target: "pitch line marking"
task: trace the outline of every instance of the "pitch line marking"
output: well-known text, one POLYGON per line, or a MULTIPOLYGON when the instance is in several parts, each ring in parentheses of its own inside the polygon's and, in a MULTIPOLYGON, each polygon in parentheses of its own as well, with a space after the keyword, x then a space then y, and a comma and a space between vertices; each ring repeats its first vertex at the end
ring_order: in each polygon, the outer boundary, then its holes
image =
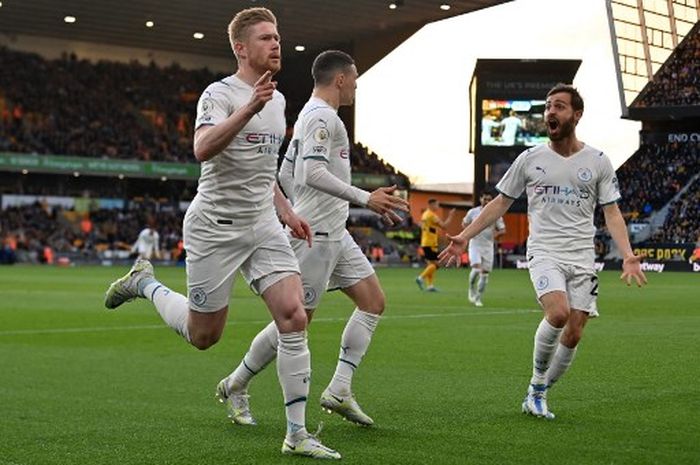
MULTIPOLYGON (((72 328, 54 328, 40 329, 10 330, 0 331, 0 336, 28 335, 41 334, 58 334, 81 333, 160 329, 169 329, 167 325, 163 324, 154 324, 152 325, 114 326, 98 327, 72 328)), ((428 319, 448 317, 471 316, 486 316, 526 314, 538 312, 542 310, 528 309, 504 309, 504 311, 484 311, 474 312, 467 309, 463 312, 441 313, 433 313, 406 315, 390 315, 382 316, 382 320, 395 320, 428 319)), ((348 317, 314 317, 313 322, 331 323, 347 321, 348 317)), ((240 321, 228 322, 225 326, 236 325, 256 325, 269 323, 270 320, 251 320, 247 321, 240 321)))

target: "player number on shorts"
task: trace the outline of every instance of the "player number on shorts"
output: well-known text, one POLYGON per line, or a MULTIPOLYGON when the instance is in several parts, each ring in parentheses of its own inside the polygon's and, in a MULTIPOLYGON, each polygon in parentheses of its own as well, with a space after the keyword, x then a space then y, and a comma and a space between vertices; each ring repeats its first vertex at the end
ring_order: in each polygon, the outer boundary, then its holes
POLYGON ((593 276, 590 280, 593 285, 593 287, 590 292, 591 295, 596 296, 598 295, 598 278, 597 276, 593 276))

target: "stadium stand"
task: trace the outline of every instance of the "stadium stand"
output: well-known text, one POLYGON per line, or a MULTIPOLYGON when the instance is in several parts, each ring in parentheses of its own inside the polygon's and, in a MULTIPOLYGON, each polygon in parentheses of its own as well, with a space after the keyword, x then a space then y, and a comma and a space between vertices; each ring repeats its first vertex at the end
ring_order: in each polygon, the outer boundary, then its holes
MULTIPOLYGON (((65 53, 60 59, 47 60, 38 55, 0 47, 0 59, 3 69, 12 69, 13 73, 0 73, 0 152, 45 155, 69 155, 89 158, 177 162, 195 162, 192 153, 193 119, 199 94, 211 82, 222 77, 206 69, 186 70, 175 64, 164 68, 149 64, 100 61, 95 63, 65 53)), ((182 212, 179 201, 191 200, 195 187, 188 183, 170 184, 148 179, 130 179, 128 191, 120 180, 86 176, 75 178, 37 173, 22 176, 9 172, 0 174, 0 194, 35 195, 39 201, 30 205, 10 205, 0 211, 0 261, 7 264, 15 261, 46 262, 45 249, 76 258, 94 259, 108 250, 127 250, 149 217, 155 220, 166 250, 176 250, 181 238, 182 212), (53 196, 75 197, 77 195, 94 204, 84 210, 47 203, 44 199, 53 196), (122 207, 100 208, 98 198, 122 199, 122 207), (160 197, 158 201, 133 199, 148 193, 160 197), (80 229, 86 218, 91 224, 89 233, 80 229)), ((383 176, 381 183, 393 182, 405 189, 410 185, 408 178, 357 142, 351 148, 351 160, 354 173, 383 176)), ((288 101, 288 109, 302 106, 288 101)), ((297 115, 288 114, 291 122, 297 115)))
MULTIPOLYGON (((5 69, 12 69, 14 73, 1 73, 0 78, 0 151, 22 153, 66 155, 116 159, 136 159, 144 161, 195 162, 192 154, 193 118, 200 93, 211 82, 223 77, 206 69, 186 70, 174 64, 165 68, 133 62, 127 64, 104 61, 94 63, 66 54, 60 59, 46 60, 36 54, 15 51, 2 47, 0 51, 0 61, 5 69)), ((360 144, 352 146, 353 172, 393 176, 400 185, 409 186, 408 178, 380 159, 360 144)), ((293 122, 297 115, 288 115, 293 122)), ((302 106, 288 102, 288 106, 302 106)))
POLYGON ((73 155, 92 157, 170 161, 194 161, 191 154, 192 121, 199 93, 218 76, 207 70, 185 70, 174 64, 166 68, 159 68, 153 64, 147 66, 134 62, 127 64, 103 61, 95 63, 79 59, 74 55, 66 55, 56 60, 46 60, 35 54, 0 48, 0 61, 5 69, 12 69, 13 73, 2 73, 0 80, 0 110, 2 114, 0 125, 0 150, 10 152, 73 155))
POLYGON ((98 209, 82 212, 38 201, 33 204, 9 207, 0 211, 0 233, 4 250, 11 251, 18 262, 45 263, 47 252, 77 259, 95 260, 106 251, 124 251, 122 257, 127 257, 131 246, 140 231, 149 220, 153 221, 161 235, 162 241, 161 248, 166 251, 168 258, 176 259, 182 236, 181 227, 183 215, 182 211, 159 204, 151 199, 140 199, 131 202, 128 209, 98 209))
POLYGON ((687 106, 697 105, 700 100, 700 22, 693 27, 693 28, 649 83, 645 87, 633 103, 633 107, 654 107, 687 106))
POLYGON ((652 237, 652 242, 683 243, 693 243, 700 240, 700 181, 696 179, 688 189, 676 200, 672 202, 668 211, 663 225, 652 237))
POLYGON ((622 198, 620 205, 622 211, 630 221, 639 221, 647 219, 651 214, 661 208, 677 194, 695 173, 700 170, 700 160, 698 154, 700 150, 700 143, 688 144, 668 143, 670 144, 643 144, 638 151, 617 170, 618 178, 620 183, 622 198))

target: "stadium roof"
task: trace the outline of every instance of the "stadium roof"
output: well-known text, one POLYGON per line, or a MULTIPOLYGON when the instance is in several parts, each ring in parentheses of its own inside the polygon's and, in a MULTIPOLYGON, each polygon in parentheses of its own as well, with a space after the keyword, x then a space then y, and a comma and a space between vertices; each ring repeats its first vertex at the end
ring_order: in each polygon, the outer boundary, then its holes
POLYGON ((259 1, 241 0, 202 2, 198 0, 172 0, 168 2, 153 0, 91 0, 64 0, 60 2, 53 0, 3 0, 0 9, 0 30, 7 34, 22 34, 134 47, 173 51, 210 56, 231 57, 226 38, 226 27, 234 12, 247 7, 259 5, 269 7, 278 16, 284 49, 291 49, 301 44, 308 50, 318 50, 332 46, 341 47, 359 39, 368 38, 378 34, 416 30, 427 23, 504 3, 512 0, 340 0, 259 1), (195 32, 203 34, 203 38, 198 40, 192 37, 195 32), (74 22, 64 21, 67 16, 74 17, 74 22), (150 28, 145 25, 148 20, 154 23, 150 28), (392 3, 397 7, 390 9, 392 3))

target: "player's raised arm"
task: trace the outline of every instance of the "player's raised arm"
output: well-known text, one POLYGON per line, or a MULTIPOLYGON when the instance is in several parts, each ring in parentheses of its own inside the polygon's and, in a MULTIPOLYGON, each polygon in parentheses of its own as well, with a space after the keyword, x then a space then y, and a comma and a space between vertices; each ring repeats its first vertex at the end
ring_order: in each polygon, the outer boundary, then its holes
POLYGON ((629 240, 625 223, 617 203, 612 203, 607 205, 603 206, 603 211, 607 228, 621 253, 623 258, 623 270, 620 279, 625 281, 629 287, 633 278, 639 288, 647 283, 647 279, 641 268, 641 258, 633 253, 629 240))
POLYGON ((443 250, 438 256, 440 265, 445 266, 450 266, 453 262, 456 263, 463 252, 469 240, 478 234, 505 214, 512 204, 514 200, 500 194, 486 205, 481 212, 462 232, 455 236, 447 236, 451 241, 448 247, 443 250))
MULTIPOLYGON (((225 149, 255 114, 262 110, 266 103, 272 99, 276 88, 276 82, 271 80, 272 73, 268 70, 253 84, 253 92, 248 103, 237 109, 222 121, 211 124, 201 124, 198 118, 198 126, 194 135, 194 154, 197 160, 201 162, 209 160, 225 149)), ((198 116, 203 115, 220 113, 227 104, 212 91, 205 91, 200 100, 198 111, 198 116)))

